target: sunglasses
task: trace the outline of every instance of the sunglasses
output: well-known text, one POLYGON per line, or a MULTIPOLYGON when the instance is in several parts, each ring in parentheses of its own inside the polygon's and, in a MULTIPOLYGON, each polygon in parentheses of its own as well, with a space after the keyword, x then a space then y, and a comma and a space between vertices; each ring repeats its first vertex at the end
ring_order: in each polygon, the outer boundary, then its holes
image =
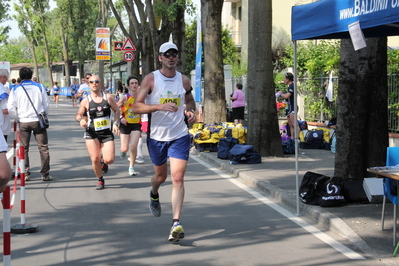
POLYGON ((173 56, 171 57, 176 58, 178 54, 177 52, 165 52, 167 53, 163 53, 163 56, 167 58, 171 58, 169 57, 173 56))
POLYGON ((100 80, 91 80, 88 82, 93 84, 94 83, 100 83, 100 80))

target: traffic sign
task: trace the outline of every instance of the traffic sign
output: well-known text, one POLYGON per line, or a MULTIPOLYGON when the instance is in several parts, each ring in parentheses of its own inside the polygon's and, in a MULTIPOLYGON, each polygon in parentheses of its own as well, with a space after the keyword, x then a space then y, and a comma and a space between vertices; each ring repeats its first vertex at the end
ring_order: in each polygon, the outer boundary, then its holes
POLYGON ((136 49, 132 42, 130 38, 127 38, 122 48, 123 51, 136 51, 136 49))
POLYGON ((114 41, 113 44, 114 44, 113 48, 114 46, 114 51, 121 51, 123 46, 123 42, 121 41, 114 41))
POLYGON ((131 51, 126 51, 123 56, 123 57, 126 62, 129 62, 133 60, 134 58, 134 53, 131 51))

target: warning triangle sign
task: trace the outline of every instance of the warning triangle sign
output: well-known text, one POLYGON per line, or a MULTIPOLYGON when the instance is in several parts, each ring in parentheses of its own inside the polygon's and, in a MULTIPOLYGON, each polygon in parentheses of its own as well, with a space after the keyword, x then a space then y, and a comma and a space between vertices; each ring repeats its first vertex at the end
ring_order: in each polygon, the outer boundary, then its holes
POLYGON ((136 49, 132 42, 130 38, 127 38, 123 45, 122 50, 125 51, 136 51, 136 49))

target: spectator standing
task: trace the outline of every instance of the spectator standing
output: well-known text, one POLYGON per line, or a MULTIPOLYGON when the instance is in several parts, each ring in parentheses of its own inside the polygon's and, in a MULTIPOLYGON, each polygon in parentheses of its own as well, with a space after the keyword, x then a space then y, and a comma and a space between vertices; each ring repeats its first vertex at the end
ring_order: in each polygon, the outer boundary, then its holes
MULTIPOLYGON (((290 135, 292 139, 296 138, 294 129, 295 123, 294 94, 294 89, 295 89, 293 81, 294 77, 292 73, 287 73, 285 74, 284 75, 284 82, 287 86, 288 84, 287 92, 285 93, 281 92, 283 91, 278 91, 279 96, 280 96, 285 99, 287 104, 286 111, 286 115, 289 127, 290 127, 290 135)), ((298 132, 300 131, 298 125, 298 132)))
POLYGON ((242 84, 236 84, 235 90, 231 97, 229 98, 233 101, 232 102, 233 117, 235 124, 242 124, 242 120, 244 119, 245 103, 245 95, 243 91, 242 92, 243 86, 242 84))
POLYGON ((10 90, 15 86, 17 81, 16 80, 14 77, 11 82, 11 84, 9 84, 9 90, 10 90))
POLYGON ((7 137, 11 132, 11 123, 7 105, 9 96, 9 90, 4 86, 6 83, 8 79, 9 75, 8 70, 4 69, 0 69, 0 128, 5 140, 7 141, 7 137))
POLYGON ((168 173, 168 169, 167 159, 170 158, 170 171, 172 183, 172 226, 170 230, 168 240, 176 242, 184 238, 184 230, 180 220, 185 191, 184 186, 184 175, 186 170, 191 144, 187 125, 184 120, 186 115, 189 123, 195 123, 196 119, 195 114, 195 103, 191 93, 192 91, 189 78, 176 70, 176 66, 178 62, 178 48, 174 43, 168 42, 161 45, 159 51, 158 59, 161 64, 161 69, 148 74, 144 79, 138 92, 136 100, 133 106, 133 112, 142 114, 149 113, 149 134, 147 138, 148 149, 154 168, 155 173, 151 180, 152 186, 150 193, 150 209, 152 214, 157 217, 161 216, 161 207, 158 190, 161 184, 165 182, 168 173))
POLYGON ((40 173, 42 177, 42 181, 50 181, 53 179, 50 175, 50 158, 48 144, 48 138, 47 129, 40 128, 38 117, 32 105, 33 104, 38 113, 45 111, 48 115, 49 111, 49 105, 46 91, 42 84, 34 82, 31 79, 33 74, 32 69, 26 67, 22 67, 19 72, 21 80, 20 84, 16 85, 11 91, 7 107, 11 118, 14 118, 18 120, 20 125, 20 137, 21 143, 25 148, 25 180, 30 180, 30 173, 29 151, 31 134, 33 133, 39 149, 41 164, 41 168, 40 173), (32 103, 30 102, 29 98, 31 99, 32 103))
POLYGON ((4 138, 0 135, 0 193, 4 192, 11 177, 11 167, 7 159, 6 152, 7 154, 8 146, 4 138))

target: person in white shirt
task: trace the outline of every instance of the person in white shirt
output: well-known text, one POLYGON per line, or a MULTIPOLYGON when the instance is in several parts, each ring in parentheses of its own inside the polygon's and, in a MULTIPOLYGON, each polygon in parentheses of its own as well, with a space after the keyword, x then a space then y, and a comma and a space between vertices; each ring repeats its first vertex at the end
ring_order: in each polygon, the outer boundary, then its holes
POLYGON ((9 113, 7 107, 8 100, 9 96, 9 90, 4 86, 6 83, 8 79, 9 75, 8 70, 4 69, 0 69, 0 129, 6 141, 7 141, 7 137, 11 132, 11 125, 9 113))
POLYGON ((48 97, 45 89, 42 84, 34 82, 31 80, 33 72, 31 68, 23 67, 18 71, 22 82, 11 89, 7 107, 11 118, 15 118, 19 121, 20 129, 20 139, 21 143, 25 148, 25 180, 30 180, 29 146, 32 132, 34 134, 39 150, 41 162, 41 168, 40 173, 42 177, 42 181, 50 181, 53 179, 50 175, 50 159, 48 143, 48 136, 46 128, 42 129, 39 123, 39 119, 36 111, 39 113, 43 112, 49 113, 49 106, 48 97), (29 98, 31 99, 32 103, 30 102, 29 98), (32 105, 33 102, 34 108, 32 105))
POLYGON ((150 191, 150 210, 154 216, 159 217, 161 214, 161 206, 158 191, 162 183, 165 183, 168 173, 168 166, 167 161, 170 157, 170 169, 172 184, 172 227, 171 227, 168 240, 174 242, 184 238, 184 231, 180 219, 184 198, 184 175, 186 170, 191 144, 188 128, 185 119, 189 123, 195 123, 196 119, 195 112, 195 103, 191 92, 192 90, 189 78, 176 70, 176 67, 179 60, 177 47, 174 43, 168 42, 161 45, 159 51, 158 59, 161 64, 161 69, 148 74, 143 80, 132 108, 133 113, 138 114, 149 113, 149 121, 147 143, 148 150, 153 164, 155 173, 152 179, 152 187, 150 191))
POLYGON ((0 193, 5 191, 7 184, 11 177, 11 167, 7 159, 6 155, 8 146, 4 138, 0 135, 0 193))
MULTIPOLYGON (((91 90, 88 84, 89 80, 92 75, 91 73, 86 73, 85 78, 85 83, 83 83, 80 85, 75 97, 80 99, 81 102, 83 98, 84 98, 91 93, 91 90)), ((83 82, 83 79, 82 80, 83 82)))

